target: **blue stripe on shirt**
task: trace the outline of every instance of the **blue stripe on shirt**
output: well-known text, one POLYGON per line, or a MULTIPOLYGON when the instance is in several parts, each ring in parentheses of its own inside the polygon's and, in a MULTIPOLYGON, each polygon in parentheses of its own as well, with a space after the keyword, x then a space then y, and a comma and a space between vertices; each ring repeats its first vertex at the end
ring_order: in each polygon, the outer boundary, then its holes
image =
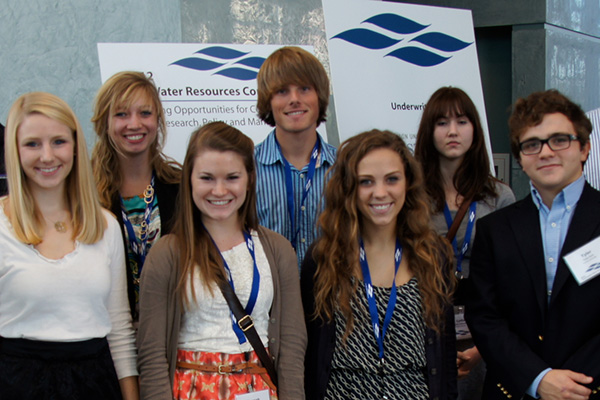
MULTIPOLYGON (((291 241, 293 234, 287 208, 284 165, 281 154, 275 141, 275 129, 255 149, 255 154, 257 178, 257 210, 260 224, 281 234, 291 241)), ((312 185, 305 201, 305 209, 301 211, 300 206, 308 165, 304 166, 300 171, 291 165, 296 208, 295 217, 298 222, 297 226, 300 230, 298 235, 297 252, 298 266, 300 266, 308 247, 316 237, 316 220, 322 209, 322 195, 326 181, 326 172, 333 165, 336 155, 336 148, 324 142, 321 137, 322 148, 312 185)))

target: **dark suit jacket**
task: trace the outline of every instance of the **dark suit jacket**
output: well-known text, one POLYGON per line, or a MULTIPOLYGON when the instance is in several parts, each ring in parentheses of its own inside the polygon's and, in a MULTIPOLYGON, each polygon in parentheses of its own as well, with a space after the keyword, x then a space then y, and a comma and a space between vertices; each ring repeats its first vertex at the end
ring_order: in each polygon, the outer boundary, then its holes
MULTIPOLYGON (((164 183, 157 177, 155 183, 155 191, 158 204, 159 212, 161 223, 161 237, 170 233, 174 223, 174 219, 177 195, 179 190, 179 185, 164 183)), ((126 260, 127 260, 127 247, 128 245, 125 232, 125 228, 122 221, 121 212, 121 204, 118 192, 113 197, 110 209, 120 223, 121 231, 123 238, 124 247, 126 260)), ((131 269, 128 265, 126 269, 127 272, 128 298, 133 319, 137 320, 137 314, 135 308, 135 293, 131 269)))
POLYGON ((569 369, 595 378, 590 388, 597 389, 600 384, 600 276, 579 287, 562 257, 600 235, 600 193, 586 183, 574 213, 562 250, 549 305, 547 298, 545 264, 538 210, 530 196, 521 201, 489 215, 478 221, 471 262, 471 278, 474 293, 467 303, 466 317, 475 342, 487 364, 487 370, 483 398, 488 399, 521 398, 538 374, 546 368, 569 369))
MULTIPOLYGON (((305 392, 307 400, 320 400, 324 399, 331 370, 331 366, 336 340, 336 333, 335 322, 326 322, 319 318, 313 318, 315 310, 314 281, 317 265, 312 256, 313 244, 307 251, 301 270, 301 292, 308 338, 308 343, 305 358, 305 392)), ((439 335, 433 330, 427 327, 425 335, 425 351, 427 367, 426 376, 428 380, 430 399, 435 400, 452 400, 457 398, 457 380, 455 330, 453 307, 448 307, 445 314, 445 330, 439 335)))

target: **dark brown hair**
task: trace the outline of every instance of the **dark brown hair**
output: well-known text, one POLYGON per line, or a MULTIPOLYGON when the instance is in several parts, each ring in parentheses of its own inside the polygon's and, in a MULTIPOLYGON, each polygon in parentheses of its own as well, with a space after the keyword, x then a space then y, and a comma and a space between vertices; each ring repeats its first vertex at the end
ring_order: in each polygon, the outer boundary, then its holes
POLYGON ((473 140, 453 178, 453 183, 459 195, 472 201, 478 201, 488 197, 498 197, 495 187, 496 179, 490 174, 490 163, 485 143, 484 134, 477 109, 471 99, 463 90, 453 87, 442 87, 432 94, 425 107, 419 126, 415 149, 415 156, 423 167, 424 172, 426 189, 432 201, 435 212, 442 211, 446 200, 440 168, 440 156, 434 144, 434 132, 436 124, 440 119, 455 116, 466 116, 473 126, 473 140))
POLYGON ((511 151, 516 159, 520 160, 520 150, 519 145, 521 135, 529 128, 541 124, 543 119, 546 114, 560 113, 566 116, 573 125, 578 137, 579 143, 583 146, 588 143, 590 134, 592 130, 592 124, 581 107, 573 102, 557 90, 552 89, 547 91, 535 92, 526 97, 518 99, 514 104, 512 113, 509 119, 510 139, 511 151))

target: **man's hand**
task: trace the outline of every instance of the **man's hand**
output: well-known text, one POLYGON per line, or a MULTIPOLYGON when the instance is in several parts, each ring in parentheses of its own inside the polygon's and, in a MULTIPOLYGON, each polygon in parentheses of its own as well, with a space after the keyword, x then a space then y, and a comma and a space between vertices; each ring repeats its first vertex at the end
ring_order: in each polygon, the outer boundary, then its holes
POLYGON ((537 391, 543 400, 568 399, 578 399, 585 400, 589 398, 592 390, 580 384, 589 384, 593 381, 592 377, 569 370, 557 370, 553 369, 546 374, 542 379, 538 387, 537 391))
POLYGON ((472 368, 476 366, 481 360, 481 356, 477 348, 475 346, 458 353, 457 354, 458 379, 463 379, 468 375, 472 368))

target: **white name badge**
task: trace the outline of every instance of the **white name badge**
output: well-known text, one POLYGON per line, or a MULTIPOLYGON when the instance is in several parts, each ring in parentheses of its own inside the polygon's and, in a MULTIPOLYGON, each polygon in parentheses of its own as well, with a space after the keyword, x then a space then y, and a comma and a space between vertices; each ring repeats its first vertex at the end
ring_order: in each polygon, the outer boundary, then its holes
POLYGON ((579 285, 581 285, 599 275, 600 273, 600 236, 568 254, 564 256, 564 259, 571 272, 579 285))
POLYGON ((270 395, 269 390, 263 390, 244 394, 240 394, 235 396, 235 400, 270 400, 270 395))

